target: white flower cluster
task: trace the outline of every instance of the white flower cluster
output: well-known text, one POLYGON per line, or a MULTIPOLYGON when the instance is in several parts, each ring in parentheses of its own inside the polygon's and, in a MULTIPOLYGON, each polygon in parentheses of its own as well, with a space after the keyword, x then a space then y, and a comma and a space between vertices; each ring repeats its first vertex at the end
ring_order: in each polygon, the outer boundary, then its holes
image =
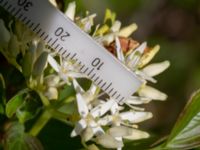
MULTIPOLYGON (((168 97, 163 93, 152 87, 147 85, 148 80, 150 82, 156 83, 156 81, 153 77, 161 73, 168 68, 170 64, 169 61, 147 65, 159 50, 159 46, 155 46, 154 48, 147 48, 146 42, 130 47, 130 48, 126 54, 123 50, 123 44, 120 40, 120 38, 128 38, 138 27, 134 24, 121 29, 121 23, 118 21, 114 21, 112 27, 108 30, 104 25, 101 29, 98 24, 93 34, 94 39, 101 44, 105 46, 112 44, 114 44, 114 52, 119 60, 123 63, 141 79, 144 83, 136 93, 125 101, 123 105, 119 105, 113 98, 104 98, 98 87, 93 84, 91 84, 90 88, 86 91, 80 86, 76 79, 85 77, 83 74, 79 73, 78 69, 72 65, 71 61, 66 61, 61 58, 61 62, 59 65, 52 55, 49 55, 48 60, 49 63, 59 75, 62 80, 69 84, 72 80, 76 93, 76 102, 80 119, 76 124, 71 134, 72 137, 79 135, 81 136, 83 143, 92 140, 106 148, 115 148, 119 150, 123 148, 123 139, 136 140, 149 137, 149 134, 143 131, 139 130, 137 124, 152 117, 152 112, 145 112, 144 109, 137 106, 139 105, 148 103, 152 100, 164 100, 168 97), (107 32, 103 33, 105 29, 107 32)), ((93 25, 93 20, 96 15, 92 14, 82 19, 78 18, 77 24, 86 32, 90 32, 93 25)), ((68 8, 65 14, 66 16, 75 21, 75 2, 69 4, 68 8)), ((95 145, 92 145, 91 147, 98 149, 95 145)))

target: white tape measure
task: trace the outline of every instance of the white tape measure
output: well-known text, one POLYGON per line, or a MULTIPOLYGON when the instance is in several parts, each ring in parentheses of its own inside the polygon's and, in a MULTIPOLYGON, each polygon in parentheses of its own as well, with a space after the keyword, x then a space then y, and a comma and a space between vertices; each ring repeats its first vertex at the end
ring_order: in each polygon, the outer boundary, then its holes
POLYGON ((122 102, 126 98, 130 96, 138 89, 141 84, 141 81, 121 63, 104 48, 93 40, 93 39, 75 25, 70 19, 66 17, 49 3, 47 0, 0 0, 0 6, 1 6, 26 25, 50 46, 66 59, 72 59, 81 66, 80 71, 85 74, 97 85, 110 96, 114 98, 119 102, 122 102))

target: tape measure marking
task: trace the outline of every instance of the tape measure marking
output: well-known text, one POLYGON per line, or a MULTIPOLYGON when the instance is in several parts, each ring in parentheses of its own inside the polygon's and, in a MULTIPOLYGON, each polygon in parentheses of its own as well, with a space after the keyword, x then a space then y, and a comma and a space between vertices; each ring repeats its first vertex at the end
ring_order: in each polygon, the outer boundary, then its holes
POLYGON ((67 18, 55 8, 47 1, 42 0, 0 0, 0 5, 4 8, 14 16, 21 21, 42 39, 51 47, 57 51, 64 58, 68 60, 70 59, 80 66, 80 71, 88 76, 97 85, 109 95, 114 98, 119 102, 123 101, 123 100, 129 96, 137 90, 141 84, 141 82, 136 76, 136 75, 126 69, 124 65, 122 64, 101 46, 94 41, 94 40, 81 30, 68 18, 67 18), (52 16, 51 20, 47 17, 48 16, 52 16))

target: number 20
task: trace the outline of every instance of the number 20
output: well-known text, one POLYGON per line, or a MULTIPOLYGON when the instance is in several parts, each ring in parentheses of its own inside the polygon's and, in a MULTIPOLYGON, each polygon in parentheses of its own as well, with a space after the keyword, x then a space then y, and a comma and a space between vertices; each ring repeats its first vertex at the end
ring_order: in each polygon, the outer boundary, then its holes
POLYGON ((61 37, 59 38, 63 41, 67 40, 65 39, 71 35, 67 32, 66 33, 62 27, 60 27, 56 29, 58 30, 55 31, 55 35, 59 37, 61 37))

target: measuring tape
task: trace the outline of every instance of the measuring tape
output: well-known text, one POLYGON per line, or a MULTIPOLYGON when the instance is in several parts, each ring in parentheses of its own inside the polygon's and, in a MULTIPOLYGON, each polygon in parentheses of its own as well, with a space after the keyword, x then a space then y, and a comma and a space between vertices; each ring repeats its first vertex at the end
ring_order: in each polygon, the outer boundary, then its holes
POLYGON ((141 81, 137 78, 135 74, 131 72, 111 54, 104 48, 96 42, 88 35, 84 32, 72 21, 66 17, 53 6, 46 0, 0 0, 0 5, 14 16, 21 21, 42 39, 44 40, 46 44, 57 51, 63 58, 72 60, 80 65, 80 71, 86 75, 97 85, 110 96, 117 100, 119 102, 123 102, 123 100, 127 98, 137 91, 141 84, 141 81))

